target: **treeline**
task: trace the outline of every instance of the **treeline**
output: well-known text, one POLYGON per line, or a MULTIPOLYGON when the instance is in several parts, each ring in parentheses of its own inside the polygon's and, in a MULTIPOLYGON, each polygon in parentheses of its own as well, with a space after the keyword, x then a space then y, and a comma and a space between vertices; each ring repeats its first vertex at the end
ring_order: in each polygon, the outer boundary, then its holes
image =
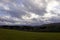
POLYGON ((11 29, 20 30, 25 31, 38 32, 60 32, 60 23, 53 23, 51 24, 46 24, 39 26, 10 26, 6 25, 0 26, 0 28, 11 29))

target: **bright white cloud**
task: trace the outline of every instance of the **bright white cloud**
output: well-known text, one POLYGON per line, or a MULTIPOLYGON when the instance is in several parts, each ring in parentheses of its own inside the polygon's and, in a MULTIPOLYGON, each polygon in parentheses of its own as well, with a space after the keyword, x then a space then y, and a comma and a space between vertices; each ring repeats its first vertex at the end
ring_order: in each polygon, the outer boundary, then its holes
POLYGON ((41 8, 45 8, 45 4, 46 4, 45 0, 30 0, 33 4, 34 5, 36 6, 34 7, 41 8))
POLYGON ((27 14, 22 16, 23 19, 30 20, 34 18, 38 18, 40 16, 36 14, 31 12, 27 12, 27 14))
POLYGON ((11 9, 7 6, 2 7, 6 10, 10 10, 11 9))
POLYGON ((9 5, 3 4, 5 3, 0 3, 0 9, 9 10, 10 10, 9 5))
POLYGON ((46 8, 47 12, 50 12, 51 10, 55 10, 56 8, 59 4, 57 1, 50 1, 47 6, 47 10, 46 8))

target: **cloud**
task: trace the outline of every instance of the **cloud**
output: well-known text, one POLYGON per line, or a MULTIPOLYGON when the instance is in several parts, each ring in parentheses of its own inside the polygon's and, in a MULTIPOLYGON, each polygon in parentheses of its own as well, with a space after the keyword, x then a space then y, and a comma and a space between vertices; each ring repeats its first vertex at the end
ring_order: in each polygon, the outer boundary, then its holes
POLYGON ((40 25, 46 23, 59 22, 60 22, 60 1, 58 0, 0 0, 0 24, 13 25, 11 24, 16 25, 40 25))

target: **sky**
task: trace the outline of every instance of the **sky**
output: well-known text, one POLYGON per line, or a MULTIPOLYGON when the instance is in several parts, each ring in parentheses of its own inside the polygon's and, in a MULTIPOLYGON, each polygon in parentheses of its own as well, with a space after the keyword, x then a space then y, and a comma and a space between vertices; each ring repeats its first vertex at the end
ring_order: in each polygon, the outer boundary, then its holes
POLYGON ((56 23, 60 22, 60 0, 0 0, 0 25, 39 25, 51 23, 56 23))

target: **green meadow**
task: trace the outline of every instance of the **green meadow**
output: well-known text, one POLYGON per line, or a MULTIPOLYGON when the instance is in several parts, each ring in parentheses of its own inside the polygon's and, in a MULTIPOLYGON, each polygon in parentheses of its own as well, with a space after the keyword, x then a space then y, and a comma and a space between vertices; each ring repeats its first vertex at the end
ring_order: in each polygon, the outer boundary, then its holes
POLYGON ((1 29, 0 27, 0 40, 60 40, 60 33, 47 32, 31 32, 21 31, 15 30, 5 29, 1 29))

